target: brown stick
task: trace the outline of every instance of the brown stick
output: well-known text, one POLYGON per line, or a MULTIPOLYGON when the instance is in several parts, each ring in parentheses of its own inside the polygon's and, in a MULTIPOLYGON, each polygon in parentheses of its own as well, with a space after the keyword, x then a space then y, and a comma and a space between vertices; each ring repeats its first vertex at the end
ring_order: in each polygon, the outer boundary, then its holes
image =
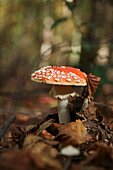
POLYGON ((5 124, 0 130, 0 142, 2 138, 5 134, 8 128, 13 122, 16 118, 16 116, 12 115, 14 116, 11 116, 5 124))
POLYGON ((93 102, 91 103, 94 107, 101 108, 106 108, 110 109, 110 106, 113 106, 113 104, 105 104, 97 102, 93 102))

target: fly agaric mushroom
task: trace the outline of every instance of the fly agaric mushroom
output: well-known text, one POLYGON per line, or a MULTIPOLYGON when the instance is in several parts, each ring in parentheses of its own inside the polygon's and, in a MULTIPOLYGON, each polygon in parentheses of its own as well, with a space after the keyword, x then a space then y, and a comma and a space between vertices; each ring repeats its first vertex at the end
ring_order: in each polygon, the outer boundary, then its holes
POLYGON ((72 67, 62 66, 57 66, 59 67, 53 66, 46 66, 48 67, 44 67, 34 72, 31 76, 31 78, 33 81, 46 83, 49 84, 53 84, 52 88, 50 92, 50 95, 55 98, 57 98, 58 102, 58 110, 59 122, 65 124, 70 122, 71 121, 69 112, 68 101, 68 97, 71 96, 73 97, 75 94, 76 93, 72 90, 71 85, 78 86, 86 86, 87 84, 86 80, 87 76, 84 72, 82 72, 78 69, 72 67))

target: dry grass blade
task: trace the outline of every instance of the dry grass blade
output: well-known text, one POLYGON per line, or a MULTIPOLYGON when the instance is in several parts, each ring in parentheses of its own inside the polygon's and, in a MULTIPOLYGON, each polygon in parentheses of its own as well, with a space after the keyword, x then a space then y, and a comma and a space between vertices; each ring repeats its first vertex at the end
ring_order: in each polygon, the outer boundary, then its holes
POLYGON ((35 134, 38 135, 40 135, 42 132, 44 130, 50 126, 54 121, 54 119, 51 119, 47 121, 40 125, 39 129, 37 130, 35 134))

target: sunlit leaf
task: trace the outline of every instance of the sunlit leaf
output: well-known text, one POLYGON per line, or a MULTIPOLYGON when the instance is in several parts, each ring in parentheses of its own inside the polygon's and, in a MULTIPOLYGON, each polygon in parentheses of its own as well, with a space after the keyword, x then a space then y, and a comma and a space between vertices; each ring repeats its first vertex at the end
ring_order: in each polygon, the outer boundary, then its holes
POLYGON ((56 141, 57 139, 60 143, 61 141, 62 146, 73 145, 78 145, 86 142, 90 140, 91 140, 91 138, 86 129, 81 120, 77 120, 76 122, 72 122, 68 124, 64 125, 62 125, 59 127, 58 128, 59 132, 57 136, 56 137, 56 141))

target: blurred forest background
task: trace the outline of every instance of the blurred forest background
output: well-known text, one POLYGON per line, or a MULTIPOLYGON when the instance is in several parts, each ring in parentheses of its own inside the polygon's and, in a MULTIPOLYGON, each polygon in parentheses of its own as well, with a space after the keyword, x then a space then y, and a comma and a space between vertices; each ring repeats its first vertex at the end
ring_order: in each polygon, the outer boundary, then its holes
POLYGON ((40 0, 0 0, 0 110, 13 111, 23 111, 29 113, 39 111, 47 106, 51 107, 55 105, 55 100, 43 96, 48 96, 50 86, 38 83, 32 82, 30 78, 32 72, 41 67, 49 65, 66 65, 79 68, 86 73, 92 73, 102 78, 96 95, 95 100, 102 103, 113 104, 113 32, 113 0, 40 0))

